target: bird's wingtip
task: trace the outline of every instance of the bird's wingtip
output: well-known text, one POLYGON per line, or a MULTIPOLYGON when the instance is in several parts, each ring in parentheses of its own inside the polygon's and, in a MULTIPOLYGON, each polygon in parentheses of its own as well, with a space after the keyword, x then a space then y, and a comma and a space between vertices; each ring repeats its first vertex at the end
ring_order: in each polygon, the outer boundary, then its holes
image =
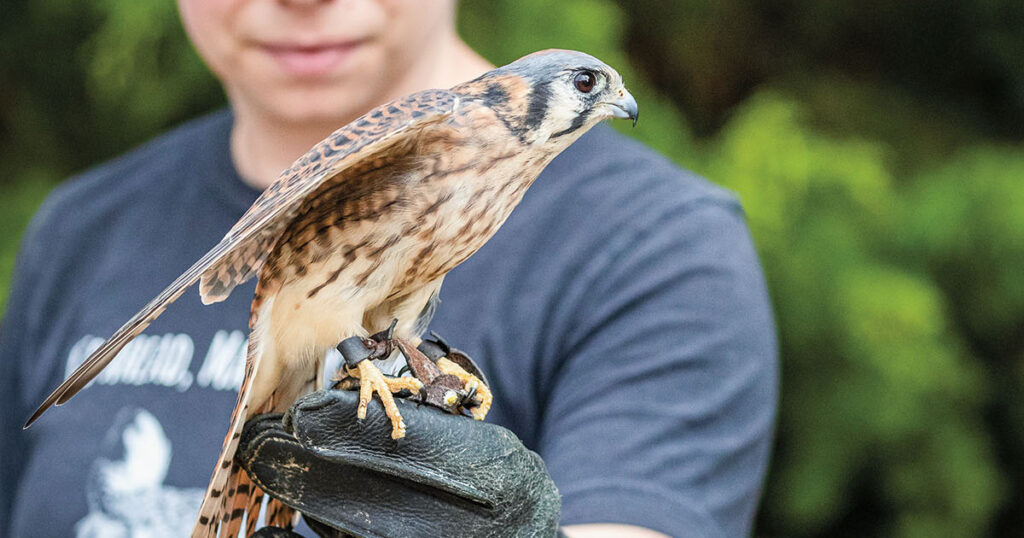
POLYGON ((41 407, 34 412, 31 417, 27 420, 23 426, 23 430, 29 429, 32 425, 41 415, 46 409, 41 407))
POLYGON ((67 391, 64 386, 61 386, 47 397, 39 406, 25 423, 22 430, 27 429, 43 415, 48 410, 54 406, 59 406, 67 401, 67 398, 62 398, 67 391))

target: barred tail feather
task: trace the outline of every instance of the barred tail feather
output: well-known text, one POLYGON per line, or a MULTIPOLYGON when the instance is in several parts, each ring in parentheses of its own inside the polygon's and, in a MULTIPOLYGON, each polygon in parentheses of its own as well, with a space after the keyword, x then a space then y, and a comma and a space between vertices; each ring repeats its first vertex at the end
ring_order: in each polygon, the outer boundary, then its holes
POLYGON ((262 504, 264 493, 257 487, 254 484, 250 487, 254 488, 251 493, 246 511, 246 527, 245 536, 250 536, 255 532, 259 514, 262 504))
POLYGON ((281 528, 290 529, 297 523, 297 518, 298 512, 282 502, 272 498, 268 503, 267 512, 267 525, 281 528))
POLYGON ((192 534, 192 538, 217 538, 219 530, 221 538, 236 535, 227 532, 232 529, 237 533, 244 510, 235 505, 240 503, 243 508, 251 496, 261 492, 250 486, 241 487, 248 482, 248 477, 242 478, 245 474, 234 459, 241 433, 246 420, 251 416, 250 410, 252 405, 253 387, 262 359, 262 346, 260 342, 262 330, 253 330, 250 335, 247 353, 246 370, 232 417, 229 430, 224 440, 223 447, 201 505, 198 518, 192 534))

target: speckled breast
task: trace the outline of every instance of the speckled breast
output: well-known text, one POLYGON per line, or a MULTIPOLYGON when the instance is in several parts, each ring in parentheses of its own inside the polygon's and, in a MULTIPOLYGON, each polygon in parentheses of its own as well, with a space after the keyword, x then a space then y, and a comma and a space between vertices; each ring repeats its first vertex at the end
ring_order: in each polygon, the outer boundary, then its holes
POLYGON ((396 248, 396 253, 404 254, 401 276, 395 280, 394 290, 413 289, 437 279, 464 261, 485 244, 499 229, 548 160, 526 152, 513 150, 491 157, 490 161, 475 167, 451 166, 455 172, 449 174, 442 180, 416 189, 418 198, 428 201, 423 210, 410 219, 416 230, 408 239, 411 243, 408 248, 396 248))

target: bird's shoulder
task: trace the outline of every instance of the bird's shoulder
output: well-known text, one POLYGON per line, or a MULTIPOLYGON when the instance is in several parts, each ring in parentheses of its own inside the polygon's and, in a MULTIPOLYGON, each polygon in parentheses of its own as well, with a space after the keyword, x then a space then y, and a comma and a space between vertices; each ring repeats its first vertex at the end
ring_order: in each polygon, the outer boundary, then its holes
POLYGON ((204 302, 224 300, 235 286, 256 275, 269 255, 276 260, 274 245, 285 245, 309 224, 333 219, 330 215, 345 214, 345 204, 362 204, 371 200, 365 195, 380 191, 384 183, 393 182, 399 174, 374 172, 374 170, 390 170, 397 161, 415 160, 416 148, 425 132, 449 118, 458 101, 458 96, 447 90, 424 90, 379 106, 331 134, 298 159, 266 189, 209 254, 211 263, 202 269, 200 287, 204 302))
POLYGON ((358 163, 370 161, 381 156, 383 152, 404 142, 413 143, 416 135, 426 128, 449 117, 460 98, 449 90, 425 90, 376 107, 357 119, 334 132, 299 158, 270 185, 242 218, 229 235, 237 234, 264 223, 282 213, 287 213, 316 191, 326 181, 358 163))

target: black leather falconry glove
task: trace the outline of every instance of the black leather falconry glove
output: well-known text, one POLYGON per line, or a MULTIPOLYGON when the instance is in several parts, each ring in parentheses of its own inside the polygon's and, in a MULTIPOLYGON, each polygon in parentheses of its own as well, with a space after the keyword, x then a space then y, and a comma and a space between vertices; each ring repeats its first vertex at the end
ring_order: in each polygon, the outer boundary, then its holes
MULTIPOLYGON (((236 457, 262 490, 303 513, 306 522, 322 536, 409 537, 500 537, 557 536, 561 499, 540 458, 507 429, 399 399, 398 404, 408 427, 406 437, 395 442, 390 435, 392 427, 379 402, 370 405, 365 421, 357 420, 358 393, 341 390, 323 390, 300 398, 286 415, 263 415, 250 420, 243 431, 236 457)), ((256 536, 296 536, 286 530, 262 529, 256 536)))

